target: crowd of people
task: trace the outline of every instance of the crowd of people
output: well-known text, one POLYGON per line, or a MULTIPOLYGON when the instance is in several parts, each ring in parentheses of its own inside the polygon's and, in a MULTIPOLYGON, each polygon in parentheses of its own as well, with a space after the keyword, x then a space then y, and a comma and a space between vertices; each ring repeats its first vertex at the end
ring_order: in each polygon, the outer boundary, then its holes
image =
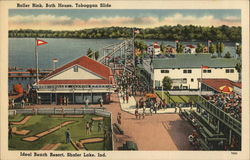
POLYGON ((233 117, 238 120, 241 121, 241 115, 242 111, 241 104, 241 96, 235 93, 227 94, 219 93, 217 94, 206 96, 205 97, 207 100, 222 110, 228 113, 233 117))
POLYGON ((118 90, 120 93, 124 93, 124 101, 127 101, 127 97, 132 95, 135 96, 139 94, 139 95, 143 95, 149 92, 149 88, 145 86, 148 86, 146 82, 140 78, 136 77, 134 73, 124 72, 123 73, 118 75, 116 79, 117 79, 117 84, 118 90))

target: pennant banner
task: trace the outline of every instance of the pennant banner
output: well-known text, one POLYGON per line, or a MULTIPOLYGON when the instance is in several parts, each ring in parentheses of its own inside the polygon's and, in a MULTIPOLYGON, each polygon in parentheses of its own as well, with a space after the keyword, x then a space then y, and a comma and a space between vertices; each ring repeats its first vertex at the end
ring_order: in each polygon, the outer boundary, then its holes
POLYGON ((36 40, 36 45, 38 46, 48 44, 48 42, 41 40, 36 40))

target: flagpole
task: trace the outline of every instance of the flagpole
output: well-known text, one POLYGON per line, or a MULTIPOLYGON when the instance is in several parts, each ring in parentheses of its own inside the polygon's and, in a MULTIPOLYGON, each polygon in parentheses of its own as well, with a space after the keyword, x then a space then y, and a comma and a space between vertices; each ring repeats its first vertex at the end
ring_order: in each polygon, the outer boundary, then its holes
POLYGON ((207 41, 208 49, 208 54, 209 52, 209 40, 207 41))
POLYGON ((39 76, 38 73, 38 53, 37 42, 37 38, 35 38, 35 49, 36 63, 36 79, 38 85, 39 76))
POLYGON ((203 74, 202 76, 203 68, 203 64, 201 67, 201 75, 200 84, 199 93, 201 97, 201 88, 202 82, 202 78, 203 74))
POLYGON ((134 72, 135 70, 135 59, 134 46, 135 33, 134 32, 135 32, 133 27, 133 52, 132 51, 133 55, 133 62, 134 72))

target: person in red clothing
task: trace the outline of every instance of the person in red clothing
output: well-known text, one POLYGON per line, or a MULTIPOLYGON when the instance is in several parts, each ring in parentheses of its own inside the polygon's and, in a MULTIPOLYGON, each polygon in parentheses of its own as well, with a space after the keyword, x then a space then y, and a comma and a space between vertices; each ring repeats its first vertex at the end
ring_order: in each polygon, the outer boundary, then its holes
POLYGON ((60 101, 60 105, 62 105, 63 101, 63 99, 61 95, 59 101, 60 101))
POLYGON ((128 104, 129 97, 127 93, 126 95, 126 100, 128 104))

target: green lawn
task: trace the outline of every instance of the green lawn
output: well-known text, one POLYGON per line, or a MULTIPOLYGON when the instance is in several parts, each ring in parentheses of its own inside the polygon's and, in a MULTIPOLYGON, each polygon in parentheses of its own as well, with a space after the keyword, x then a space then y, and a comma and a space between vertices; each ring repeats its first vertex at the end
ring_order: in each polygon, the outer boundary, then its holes
MULTIPOLYGON (((180 103, 193 101, 197 99, 197 96, 170 96, 171 99, 176 103, 180 103)), ((167 95, 164 93, 168 93, 166 92, 163 93, 163 98, 162 97, 162 92, 160 91, 156 91, 156 94, 162 99, 165 99, 166 102, 169 103, 169 99, 167 95)), ((172 102, 171 100, 170 102, 172 102)))
MULTIPOLYGON (((62 145, 56 150, 74 150, 73 145, 65 143, 65 132, 69 127, 70 131, 72 140, 74 141, 87 138, 96 137, 104 137, 104 131, 98 132, 97 125, 98 122, 94 122, 93 125, 94 126, 91 135, 86 135, 85 126, 86 122, 91 120, 92 117, 97 115, 86 115, 82 118, 52 118, 46 115, 36 115, 31 118, 26 124, 22 125, 12 125, 12 127, 16 127, 20 130, 31 130, 30 134, 23 136, 17 135, 13 135, 12 139, 9 140, 9 150, 38 150, 47 144, 62 143, 62 145), (62 123, 66 121, 70 121, 71 120, 75 120, 76 122, 68 125, 33 142, 29 142, 21 140, 22 138, 31 136, 41 132, 45 131, 62 123)), ((112 150, 112 144, 111 139, 107 149, 103 148, 104 144, 102 141, 101 144, 95 143, 85 146, 89 150, 112 150)), ((105 127, 110 128, 111 126, 110 118, 104 117, 104 123, 105 127)), ((18 115, 15 117, 10 117, 10 121, 16 120, 20 120, 23 118, 19 118, 23 115, 18 115)))

